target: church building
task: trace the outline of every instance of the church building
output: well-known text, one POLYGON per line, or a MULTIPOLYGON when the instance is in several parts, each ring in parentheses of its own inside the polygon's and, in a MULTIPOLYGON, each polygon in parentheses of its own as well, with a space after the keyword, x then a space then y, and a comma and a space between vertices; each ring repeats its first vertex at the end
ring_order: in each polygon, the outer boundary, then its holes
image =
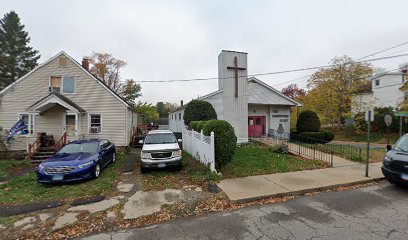
MULTIPOLYGON (((279 133, 290 133, 290 107, 301 106, 300 104, 281 93, 269 85, 255 77, 248 77, 247 53, 241 52, 223 50, 218 57, 218 90, 199 98, 212 104, 217 114, 219 120, 226 120, 234 127, 238 142, 248 142, 248 137, 255 136, 262 136, 271 135, 279 133)), ((169 129, 174 132, 181 132, 185 127, 183 119, 184 112, 186 105, 183 105, 178 108, 169 114, 169 129)))

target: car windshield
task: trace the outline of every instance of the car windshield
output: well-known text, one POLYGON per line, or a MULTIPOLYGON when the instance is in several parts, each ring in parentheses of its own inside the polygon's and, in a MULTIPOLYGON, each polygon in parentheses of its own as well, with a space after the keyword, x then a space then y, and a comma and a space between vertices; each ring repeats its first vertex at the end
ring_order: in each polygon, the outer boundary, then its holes
POLYGON ((405 135, 403 136, 396 142, 394 146, 394 150, 406 152, 408 152, 408 135, 405 135))
POLYGON ((146 136, 145 140, 145 144, 162 144, 171 143, 175 143, 177 142, 175 136, 171 133, 158 133, 156 134, 150 134, 146 136))
POLYGON ((65 146, 57 153, 60 154, 64 154, 83 153, 97 153, 98 149, 98 143, 96 142, 88 142, 86 143, 72 143, 65 146))

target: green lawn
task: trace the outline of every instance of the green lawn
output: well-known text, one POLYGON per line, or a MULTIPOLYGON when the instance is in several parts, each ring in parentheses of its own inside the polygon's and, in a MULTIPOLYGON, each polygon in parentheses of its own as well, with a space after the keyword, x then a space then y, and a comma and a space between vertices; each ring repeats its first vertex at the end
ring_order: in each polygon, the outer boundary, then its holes
POLYGON ((228 178, 249 176, 256 175, 279 173, 321 168, 328 167, 327 163, 315 160, 308 160, 300 159, 292 155, 276 153, 268 147, 252 145, 237 147, 233 160, 223 167, 221 170, 223 177, 228 178))
MULTIPOLYGON (((386 151, 386 149, 370 149, 369 155, 370 153, 369 160, 371 162, 381 162, 384 158, 386 151)), ((361 160, 357 158, 355 159, 351 158, 347 158, 353 161, 365 163, 366 159, 367 152, 365 147, 363 147, 362 150, 362 158, 361 160)))
POLYGON ((19 160, 12 159, 8 160, 0 160, 0 179, 7 177, 8 177, 14 173, 30 167, 31 165, 31 163, 29 161, 25 160, 19 160))
MULTIPOLYGON (((339 132, 334 132, 335 136, 334 141, 341 141, 360 142, 366 142, 367 140, 367 134, 365 133, 347 133, 347 132, 343 130, 339 132)), ((372 132, 370 135, 370 142, 374 143, 385 144, 387 143, 387 135, 385 134, 381 134, 377 132, 372 132)), ((396 133, 390 133, 390 143, 392 144, 396 142, 399 138, 399 135, 396 133)))
POLYGON ((168 189, 181 189, 185 186, 193 185, 198 186, 206 187, 207 184, 218 180, 218 176, 210 171, 208 167, 207 167, 197 160, 196 160, 188 153, 183 151, 183 156, 182 161, 183 167, 181 171, 178 171, 169 169, 157 170, 153 170, 145 174, 137 173, 138 178, 142 179, 143 185, 143 189, 146 191, 154 191, 168 189))
POLYGON ((4 184, 0 185, 0 205, 9 204, 18 204, 43 201, 62 199, 71 199, 99 195, 103 195, 107 193, 115 187, 115 184, 119 177, 122 164, 126 154, 118 152, 116 157, 117 161, 104 169, 98 179, 72 184, 50 185, 44 185, 36 183, 36 173, 31 173, 10 179, 4 184))
MULTIPOLYGON (((360 147, 356 146, 352 146, 327 143, 329 144, 302 144, 303 146, 308 147, 312 149, 316 148, 317 150, 328 153, 333 152, 334 155, 339 156, 346 159, 357 162, 365 162, 366 158, 366 147, 361 147, 361 153, 360 151, 360 147)), ((369 159, 370 162, 377 162, 382 161, 386 152, 385 148, 383 149, 371 149, 369 159)))

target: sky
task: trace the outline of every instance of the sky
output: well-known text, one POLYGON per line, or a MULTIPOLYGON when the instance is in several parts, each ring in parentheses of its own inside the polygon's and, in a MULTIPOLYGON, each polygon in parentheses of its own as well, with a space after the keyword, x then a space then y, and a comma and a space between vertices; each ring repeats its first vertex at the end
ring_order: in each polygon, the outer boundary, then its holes
MULTIPOLYGON (((347 55, 355 59, 408 41, 408 1, 386 0, 314 0, 302 1, 288 0, 282 1, 267 0, 243 1, 239 0, 173 1, 158 0, 142 1, 108 0, 47 0, 24 1, 20 0, 0 0, 0 16, 12 10, 17 11, 31 38, 30 45, 41 52, 40 62, 44 62, 57 53, 63 50, 78 61, 94 52, 106 52, 128 63, 121 73, 122 78, 138 81, 157 81, 177 79, 209 78, 217 77, 217 56, 223 49, 248 52, 248 74, 271 72, 325 65, 335 56, 347 55)), ((217 80, 203 81, 156 83, 142 83, 142 96, 139 100, 155 104, 159 101, 178 103, 182 100, 186 102, 219 89, 217 80)), ((296 83, 302 87, 306 86, 307 76, 314 71, 299 72, 264 76, 258 78, 279 90, 291 83, 296 83)), ((388 70, 398 68, 399 64, 408 63, 408 56, 395 59, 372 62, 375 67, 380 67, 388 70)), ((380 57, 408 53, 408 44, 375 56, 380 57)))

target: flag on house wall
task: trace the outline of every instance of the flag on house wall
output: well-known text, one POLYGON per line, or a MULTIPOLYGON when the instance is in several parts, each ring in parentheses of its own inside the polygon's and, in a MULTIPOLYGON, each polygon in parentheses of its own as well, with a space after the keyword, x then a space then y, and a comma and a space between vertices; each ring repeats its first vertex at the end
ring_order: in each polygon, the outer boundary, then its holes
POLYGON ((12 127, 9 132, 8 136, 6 137, 6 141, 9 142, 15 134, 17 134, 19 131, 24 129, 27 128, 27 127, 23 120, 21 119, 19 119, 12 127))

